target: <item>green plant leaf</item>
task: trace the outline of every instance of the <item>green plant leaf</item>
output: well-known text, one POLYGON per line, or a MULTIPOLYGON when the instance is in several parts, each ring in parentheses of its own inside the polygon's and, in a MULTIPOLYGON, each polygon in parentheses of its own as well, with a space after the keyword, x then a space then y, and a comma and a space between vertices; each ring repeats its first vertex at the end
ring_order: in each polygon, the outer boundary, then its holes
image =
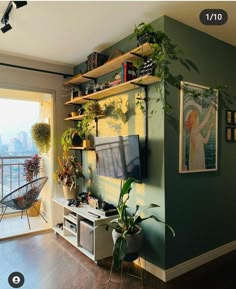
POLYGON ((124 258, 126 254, 127 248, 127 242, 125 238, 121 236, 120 238, 119 236, 114 245, 113 252, 114 262, 114 266, 115 270, 119 270, 121 266, 122 261, 124 258))
POLYGON ((120 195, 122 198, 125 194, 129 194, 129 193, 132 188, 131 186, 133 182, 135 182, 137 181, 133 178, 128 178, 123 185, 121 191, 120 195))
POLYGON ((163 224, 167 227, 168 227, 168 228, 172 233, 173 237, 175 237, 175 232, 171 226, 164 222, 160 220, 160 219, 153 215, 152 215, 148 218, 153 218, 154 220, 163 224))

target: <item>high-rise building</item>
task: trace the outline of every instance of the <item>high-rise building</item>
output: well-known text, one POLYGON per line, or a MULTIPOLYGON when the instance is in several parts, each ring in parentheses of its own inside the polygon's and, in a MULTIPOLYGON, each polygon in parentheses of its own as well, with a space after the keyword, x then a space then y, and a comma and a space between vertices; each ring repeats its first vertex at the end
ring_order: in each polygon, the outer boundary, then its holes
POLYGON ((20 139, 15 138, 13 139, 11 139, 10 143, 8 145, 8 153, 11 154, 21 154, 22 152, 22 143, 18 140, 20 139))
POLYGON ((22 145, 22 148, 24 152, 25 150, 25 153, 28 149, 28 140, 27 142, 28 137, 27 133, 24 131, 20 131, 18 134, 18 138, 22 145))

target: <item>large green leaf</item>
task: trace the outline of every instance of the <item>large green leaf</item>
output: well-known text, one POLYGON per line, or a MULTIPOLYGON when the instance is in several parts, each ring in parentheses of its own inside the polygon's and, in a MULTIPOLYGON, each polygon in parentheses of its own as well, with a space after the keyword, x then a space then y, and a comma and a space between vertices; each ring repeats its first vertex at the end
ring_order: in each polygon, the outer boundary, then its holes
POLYGON ((135 182, 137 181, 133 178, 128 178, 123 185, 121 189, 120 196, 122 199, 125 194, 129 194, 129 193, 132 188, 131 186, 133 182, 135 182))
POLYGON ((119 270, 121 266, 122 261, 124 258, 126 254, 127 248, 127 242, 125 238, 121 236, 120 238, 119 236, 115 243, 113 248, 113 252, 114 266, 115 270, 119 270))

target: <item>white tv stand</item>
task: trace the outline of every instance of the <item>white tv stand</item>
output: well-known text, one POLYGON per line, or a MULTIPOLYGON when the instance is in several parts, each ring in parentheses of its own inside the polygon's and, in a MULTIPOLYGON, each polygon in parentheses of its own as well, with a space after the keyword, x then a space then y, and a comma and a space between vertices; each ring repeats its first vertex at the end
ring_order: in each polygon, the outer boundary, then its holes
POLYGON ((66 205, 69 203, 63 198, 54 198, 53 201, 53 228, 55 232, 64 238, 87 256, 93 260, 97 263, 104 258, 112 256, 113 244, 111 233, 111 230, 106 231, 104 226, 96 227, 99 225, 108 223, 118 216, 112 216, 108 217, 100 216, 100 219, 94 215, 87 213, 90 211, 94 211, 89 205, 85 204, 80 204, 79 207, 70 206, 66 205), (87 223, 90 229, 91 233, 86 229, 87 223), (60 228, 56 225, 62 223, 63 227, 60 228), (84 235, 80 235, 80 231, 82 231, 83 234, 84 235), (74 217, 70 216, 74 213, 74 217), (89 246, 89 249, 85 248, 89 246))

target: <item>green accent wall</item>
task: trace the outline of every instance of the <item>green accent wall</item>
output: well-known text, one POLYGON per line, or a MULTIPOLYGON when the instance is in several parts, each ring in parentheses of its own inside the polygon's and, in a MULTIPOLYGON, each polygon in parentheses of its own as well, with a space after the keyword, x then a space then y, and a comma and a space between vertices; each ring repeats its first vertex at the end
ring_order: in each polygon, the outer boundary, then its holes
MULTIPOLYGON (((234 227, 234 221, 236 217, 236 196, 235 192, 236 181, 234 168, 236 161, 236 143, 227 143, 225 140, 225 108, 223 107, 222 96, 219 96, 219 122, 218 127, 219 131, 218 142, 218 171, 212 172, 178 174, 179 134, 179 91, 172 88, 168 99, 173 107, 173 117, 176 121, 172 122, 165 119, 165 194, 166 207, 165 210, 166 217, 166 221, 172 225, 177 233, 175 239, 168 235, 166 237, 166 268, 171 267, 236 239, 236 231, 234 227)), ((228 105, 230 109, 236 110, 236 103, 234 99, 236 95, 236 83, 235 79, 236 71, 236 47, 232 46, 184 24, 167 17, 165 17, 164 26, 165 33, 184 51, 184 56, 190 59, 197 65, 199 72, 190 72, 179 65, 173 64, 172 67, 173 74, 182 74, 185 81, 212 87, 219 84, 226 84, 229 88, 228 92, 232 103, 228 105)))
MULTIPOLYGON (((236 184, 233 167, 236 162, 236 144, 225 142, 225 112, 220 99, 219 114, 219 120, 218 171, 206 173, 178 174, 179 136, 179 90, 172 88, 168 88, 169 94, 168 99, 174 109, 171 118, 167 118, 161 107, 161 103, 156 102, 157 96, 154 84, 148 87, 149 105, 150 109, 159 110, 156 114, 149 118, 149 132, 148 153, 146 157, 148 161, 148 176, 144 179, 142 184, 135 184, 128 204, 132 212, 136 204, 158 203, 161 207, 152 213, 172 226, 177 234, 174 239, 169 230, 165 230, 164 226, 158 224, 151 219, 143 224, 145 244, 141 256, 153 264, 165 269, 169 268, 203 253, 234 240, 236 236, 236 232, 233 227, 233 221, 236 216, 236 197, 235 190, 236 184)), ((168 17, 164 16, 152 22, 154 27, 167 33, 174 43, 184 50, 184 56, 192 60, 197 66, 200 72, 189 72, 179 64, 173 63, 170 68, 174 74, 182 74, 187 81, 206 86, 212 86, 223 83, 229 86, 229 95, 236 96, 236 48, 168 17)), ((128 110, 128 123, 122 124, 119 120, 115 123, 112 118, 106 118, 99 120, 99 135, 103 136, 139 133, 142 142, 145 134, 143 116, 135 104, 135 100, 138 95, 138 89, 118 96, 123 100, 123 108, 128 110)), ((83 152, 83 160, 84 172, 90 166, 93 171, 94 194, 106 201, 116 205, 118 200, 120 181, 110 178, 96 176, 95 152, 91 151, 83 152)), ((136 46, 136 41, 128 36, 102 52, 110 55, 116 48, 126 52, 136 46)), ((75 73, 84 72, 87 66, 83 63, 75 67, 75 73)), ((229 108, 236 110, 236 103, 233 101, 229 108)), ((111 73, 100 79, 101 82, 115 73, 111 73)), ((102 105, 114 97, 101 101, 102 105)), ((167 95, 167 88, 163 92, 167 95)))

